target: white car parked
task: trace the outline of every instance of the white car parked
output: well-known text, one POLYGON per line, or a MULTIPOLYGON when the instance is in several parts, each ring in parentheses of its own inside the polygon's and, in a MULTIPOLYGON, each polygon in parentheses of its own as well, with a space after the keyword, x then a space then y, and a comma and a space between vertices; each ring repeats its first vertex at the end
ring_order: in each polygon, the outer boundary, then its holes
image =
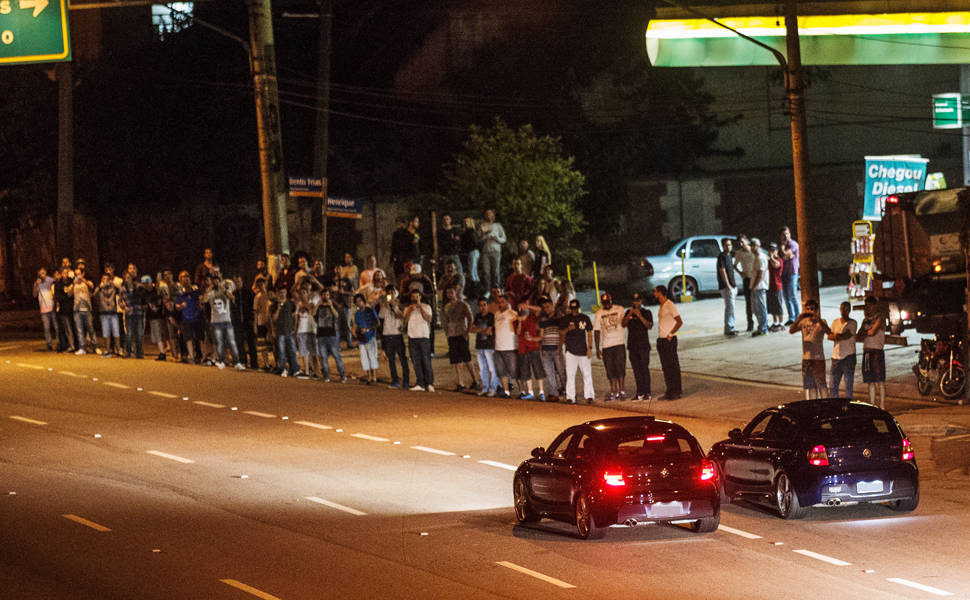
POLYGON ((645 289, 651 291, 658 285, 666 285, 673 300, 679 301, 685 290, 694 296, 705 293, 716 293, 718 289, 716 260, 721 251, 723 240, 735 240, 734 236, 724 235, 704 235, 685 238, 675 242, 665 254, 647 257, 641 262, 646 274, 645 289), (682 277, 682 257, 684 257, 683 264, 684 277, 682 277))

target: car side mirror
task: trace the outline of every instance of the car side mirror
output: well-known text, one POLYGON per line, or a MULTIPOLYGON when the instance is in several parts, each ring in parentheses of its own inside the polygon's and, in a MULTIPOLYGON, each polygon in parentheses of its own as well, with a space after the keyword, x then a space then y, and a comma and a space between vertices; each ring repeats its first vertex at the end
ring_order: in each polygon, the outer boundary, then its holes
POLYGON ((735 429, 730 430, 728 434, 729 438, 733 441, 739 441, 743 439, 743 435, 742 431, 738 428, 733 428, 735 429))
POLYGON ((541 447, 537 447, 532 450, 531 455, 532 457, 537 458, 541 458, 545 456, 545 449, 541 447))

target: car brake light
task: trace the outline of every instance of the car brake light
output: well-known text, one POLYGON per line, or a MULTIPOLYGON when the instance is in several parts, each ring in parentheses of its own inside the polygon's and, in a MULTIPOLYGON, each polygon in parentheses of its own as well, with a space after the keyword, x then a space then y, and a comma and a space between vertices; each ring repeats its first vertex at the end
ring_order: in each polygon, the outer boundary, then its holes
POLYGON ((622 473, 617 473, 613 474, 608 471, 604 473, 604 480, 606 484, 612 486, 616 487, 620 487, 625 486, 626 482, 622 473))
POLYGON ((824 445, 815 445, 807 455, 809 463, 814 466, 829 466, 826 449, 824 445))
POLYGON ((646 441, 651 442, 664 441, 665 437, 665 435, 656 435, 654 436, 650 436, 646 437, 646 441))
POLYGON ((908 439, 904 438, 902 441, 902 461, 911 460, 915 458, 915 453, 911 443, 908 439))
POLYGON ((899 197, 894 195, 890 195, 885 198, 885 202, 888 204, 898 204, 900 199, 899 198, 899 197))
POLYGON ((713 463, 710 461, 706 460, 702 462, 700 477, 700 481, 707 481, 713 479, 715 475, 715 469, 713 463))

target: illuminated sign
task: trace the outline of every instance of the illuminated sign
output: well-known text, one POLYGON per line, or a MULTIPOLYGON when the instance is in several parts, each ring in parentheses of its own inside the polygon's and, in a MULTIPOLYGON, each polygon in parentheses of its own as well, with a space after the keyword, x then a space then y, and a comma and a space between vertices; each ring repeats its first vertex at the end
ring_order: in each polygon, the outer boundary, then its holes
POLYGON ((918 156, 865 156, 866 163, 863 219, 877 221, 881 220, 884 212, 886 195, 923 190, 926 179, 928 159, 922 158, 918 156))
POLYGON ((56 0, 52 3, 48 0, 0 0, 0 65, 7 65, 70 61, 71 55, 66 0, 56 0))
POLYGON ((956 129, 961 128, 967 124, 970 117, 970 100, 962 98, 960 93, 933 94, 933 127, 936 129, 956 129))

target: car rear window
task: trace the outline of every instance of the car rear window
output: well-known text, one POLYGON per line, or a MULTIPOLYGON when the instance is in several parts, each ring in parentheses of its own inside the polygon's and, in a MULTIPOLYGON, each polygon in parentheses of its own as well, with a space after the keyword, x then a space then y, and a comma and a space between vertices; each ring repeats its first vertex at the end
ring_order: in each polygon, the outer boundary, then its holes
POLYGON ((861 439, 885 438, 898 437, 898 430, 895 424, 891 419, 875 415, 871 416, 863 415, 845 415, 817 421, 815 428, 817 433, 829 440, 836 441, 849 441, 861 439))
POLYGON ((697 443, 693 438, 674 433, 660 434, 646 433, 639 431, 621 434, 607 440, 603 448, 607 454, 622 457, 645 458, 660 458, 695 457, 702 454, 697 443))

